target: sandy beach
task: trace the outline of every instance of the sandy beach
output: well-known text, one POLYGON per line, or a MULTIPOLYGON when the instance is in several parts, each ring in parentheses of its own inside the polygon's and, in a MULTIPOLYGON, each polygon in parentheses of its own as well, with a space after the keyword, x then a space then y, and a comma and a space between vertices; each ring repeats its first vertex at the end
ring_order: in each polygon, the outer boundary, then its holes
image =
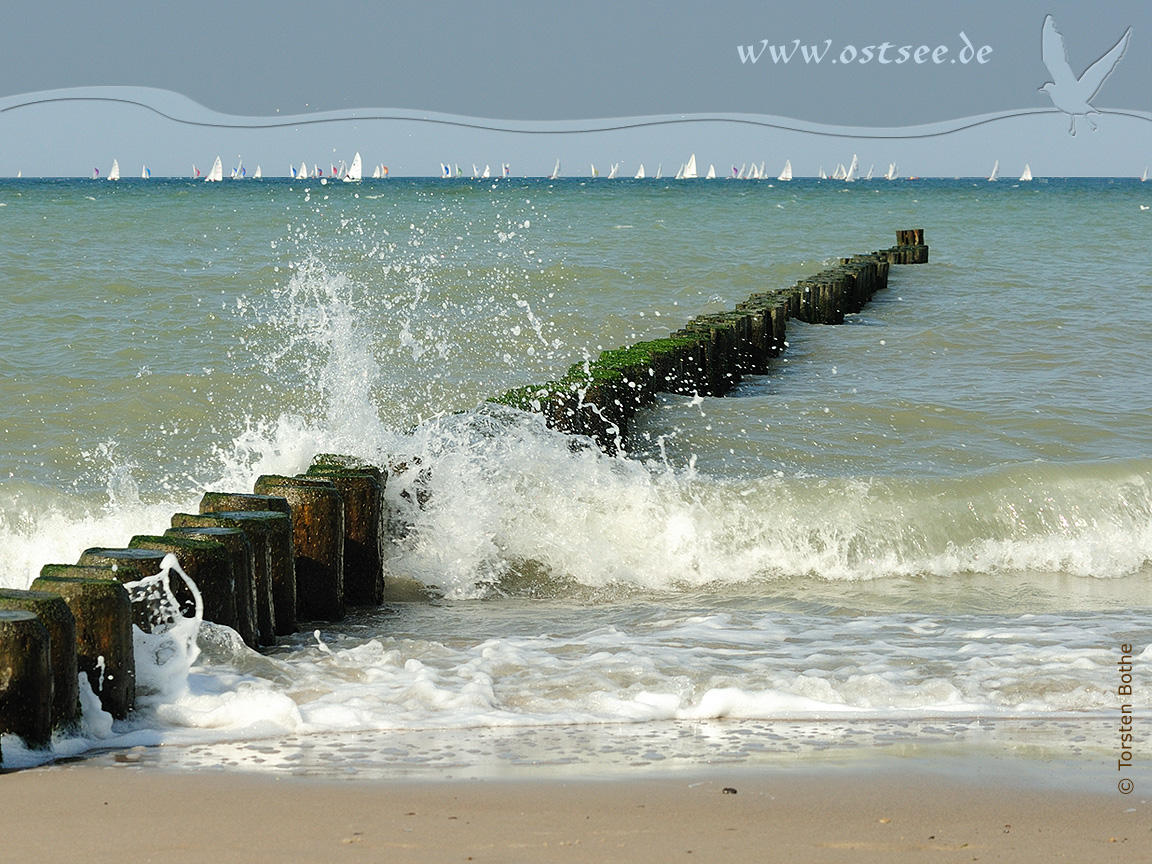
POLYGON ((802 861, 806 862, 1147 861, 1152 842, 1152 808, 1138 793, 1123 795, 1099 782, 1103 775, 1064 784, 1074 773, 1035 762, 987 757, 912 764, 883 763, 813 770, 728 768, 603 780, 556 778, 530 771, 495 780, 322 781, 308 778, 213 771, 177 773, 106 757, 0 776, 0 859, 7 861, 82 860, 86 862, 129 861, 298 862, 324 861, 505 862, 802 861))

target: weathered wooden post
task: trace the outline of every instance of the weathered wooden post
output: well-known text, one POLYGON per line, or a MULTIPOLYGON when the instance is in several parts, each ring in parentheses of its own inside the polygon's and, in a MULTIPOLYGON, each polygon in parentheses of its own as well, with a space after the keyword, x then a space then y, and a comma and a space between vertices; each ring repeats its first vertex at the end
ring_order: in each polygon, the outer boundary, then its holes
MULTIPOLYGON (((214 526, 198 527, 168 528, 164 536, 216 542, 224 546, 231 558, 231 569, 233 581, 236 624, 234 628, 246 644, 254 648, 259 647, 256 588, 254 578, 254 555, 252 545, 243 531, 239 529, 214 526)), ((206 609, 205 620, 216 620, 209 617, 206 609)))
POLYGON ((346 602, 355 605, 378 605, 383 602, 385 590, 383 570, 384 514, 384 473, 371 466, 352 468, 322 462, 308 467, 307 476, 330 480, 341 495, 344 507, 344 591, 346 602))
POLYGON ((283 496, 227 492, 209 492, 204 495, 199 506, 200 514, 213 513, 255 511, 266 511, 284 514, 285 519, 268 521, 271 590, 275 615, 274 627, 276 635, 289 635, 297 631, 297 611, 298 605, 294 547, 290 503, 283 496))
POLYGON ((104 710, 117 719, 123 719, 134 705, 135 691, 135 669, 132 627, 132 607, 127 591, 106 566, 46 565, 31 586, 32 590, 58 594, 65 600, 75 620, 78 671, 87 676, 93 692, 99 697, 104 710))
MULTIPOLYGON (((166 553, 154 550, 122 548, 95 547, 84 550, 77 562, 78 566, 93 567, 106 567, 111 569, 110 577, 123 583, 136 582, 159 573, 162 569, 161 565, 166 553)), ((132 604, 134 623, 146 632, 151 632, 157 611, 149 601, 138 597, 132 604)), ((185 595, 185 602, 181 604, 181 613, 190 615, 194 610, 187 608, 190 595, 185 595)))
MULTIPOLYGON (((184 572, 194 584, 201 595, 204 619, 236 629, 238 624, 235 583, 230 552, 221 542, 210 540, 173 536, 137 535, 130 540, 129 548, 151 550, 175 555, 184 572)), ((170 589, 182 608, 195 602, 184 579, 170 579, 170 589)))
POLYGON ((279 520, 287 523, 288 518, 286 514, 267 511, 231 511, 208 514, 192 514, 178 513, 173 515, 171 522, 172 528, 199 527, 219 527, 239 529, 244 532, 252 546, 257 603, 257 626, 260 645, 276 645, 276 629, 277 611, 273 598, 270 556, 270 543, 271 523, 279 520))
POLYGON ((344 525, 343 500, 332 481, 316 478, 263 475, 256 482, 254 490, 257 494, 279 495, 288 499, 291 510, 299 618, 307 620, 340 620, 345 615, 344 578, 344 525))
POLYGON ((80 714, 75 618, 63 598, 54 593, 8 589, 0 589, 0 610, 22 610, 35 614, 47 630, 50 638, 50 659, 53 681, 52 724, 53 728, 65 727, 77 720, 80 714))
POLYGON ((53 682, 50 655, 50 637, 47 629, 34 613, 20 609, 2 609, 0 613, 0 733, 8 733, 20 736, 26 745, 33 748, 45 747, 50 743, 52 726, 53 682))

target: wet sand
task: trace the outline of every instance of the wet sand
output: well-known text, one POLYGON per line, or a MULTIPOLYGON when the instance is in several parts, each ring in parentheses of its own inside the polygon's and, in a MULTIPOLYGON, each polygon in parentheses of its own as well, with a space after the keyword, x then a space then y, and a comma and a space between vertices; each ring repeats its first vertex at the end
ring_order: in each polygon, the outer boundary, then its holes
POLYGON ((604 779, 550 777, 530 770, 507 779, 329 780, 212 770, 179 772, 114 761, 111 757, 0 775, 0 860, 13 862, 63 860, 94 862, 194 861, 229 862, 535 862, 796 861, 801 862, 1148 861, 1152 845, 1152 811, 1146 794, 1121 795, 1105 774, 1077 780, 1033 763, 984 758, 921 764, 853 765, 832 770, 727 768, 604 779))

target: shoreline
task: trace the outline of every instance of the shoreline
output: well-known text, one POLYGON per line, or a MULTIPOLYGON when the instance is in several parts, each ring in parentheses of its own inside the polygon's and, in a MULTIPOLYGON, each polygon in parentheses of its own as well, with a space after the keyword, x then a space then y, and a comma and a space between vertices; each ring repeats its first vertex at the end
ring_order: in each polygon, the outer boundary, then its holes
POLYGON ((226 862, 369 860, 410 861, 596 861, 737 860, 867 861, 1078 860, 1135 860, 1152 842, 1152 810, 1147 793, 1124 795, 1105 784, 1106 766, 1096 772, 1083 762, 1045 762, 1004 755, 933 756, 818 765, 805 762, 785 770, 724 764, 683 771, 642 770, 631 776, 564 778, 526 767, 495 779, 320 779, 219 770, 180 771, 135 761, 131 752, 0 775, 5 805, 0 811, 0 832, 8 860, 54 860, 81 855, 85 861, 208 860, 226 862))

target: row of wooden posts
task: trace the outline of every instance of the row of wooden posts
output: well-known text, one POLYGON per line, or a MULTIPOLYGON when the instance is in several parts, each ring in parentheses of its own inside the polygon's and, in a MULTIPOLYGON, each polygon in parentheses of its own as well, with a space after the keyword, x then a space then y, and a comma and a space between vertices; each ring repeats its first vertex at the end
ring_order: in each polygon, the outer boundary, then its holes
MULTIPOLYGON (((161 572, 165 556, 173 554, 200 594, 204 619, 233 628, 252 649, 275 645, 278 637, 296 633, 300 621, 332 622, 344 617, 347 605, 380 605, 384 598, 384 470, 347 456, 321 455, 303 476, 260 476, 252 493, 205 493, 196 513, 175 513, 164 535, 137 535, 126 546, 87 548, 75 564, 46 564, 28 590, 0 589, 0 733, 18 734, 30 747, 47 745, 54 730, 65 730, 80 718, 79 674, 85 674, 103 709, 119 720, 127 716, 135 702, 134 624, 147 633, 164 626, 162 607, 144 593, 131 597, 125 586, 161 572)), ((168 583, 182 614, 195 609, 195 596, 178 575, 168 583)))
POLYGON ((548 383, 517 388, 492 401, 544 415, 549 426, 560 431, 589 436, 605 451, 612 454, 627 447, 630 423, 637 411, 653 402, 659 392, 706 396, 722 396, 740 383, 742 376, 767 373, 769 361, 784 351, 787 319, 824 324, 842 324, 845 314, 859 312, 875 292, 886 287, 890 264, 926 263, 929 255, 922 228, 897 231, 897 246, 840 259, 837 264, 786 288, 752 294, 732 311, 699 316, 668 337, 602 353, 595 361, 572 365, 563 378, 548 383))
MULTIPOLYGON (((379 605, 384 600, 385 470, 349 456, 321 455, 302 476, 260 476, 251 493, 211 492, 203 496, 197 513, 176 513, 164 535, 137 535, 124 547, 88 548, 75 564, 46 564, 28 591, 0 588, 0 732, 18 735, 30 746, 45 746, 54 730, 66 729, 80 719, 79 676, 83 672, 105 711, 122 720, 133 707, 135 697, 134 624, 146 632, 162 626, 157 606, 145 596, 131 597, 124 586, 161 572, 165 557, 173 553, 201 595, 204 619, 231 627, 252 648, 270 647, 305 621, 337 621, 344 617, 346 605, 379 605)), ((697 317, 668 338, 603 353, 595 363, 575 365, 561 381, 512 391, 494 400, 543 414, 554 429, 590 437, 609 453, 626 442, 629 420, 659 392, 722 396, 749 374, 761 374, 785 346, 785 322, 790 318, 815 323, 840 323, 887 283, 888 265, 928 261, 922 230, 897 231, 897 247, 851 257, 787 289, 754 294, 731 312, 697 317)), ((180 578, 168 582, 183 613, 195 607, 193 594, 180 578)))

